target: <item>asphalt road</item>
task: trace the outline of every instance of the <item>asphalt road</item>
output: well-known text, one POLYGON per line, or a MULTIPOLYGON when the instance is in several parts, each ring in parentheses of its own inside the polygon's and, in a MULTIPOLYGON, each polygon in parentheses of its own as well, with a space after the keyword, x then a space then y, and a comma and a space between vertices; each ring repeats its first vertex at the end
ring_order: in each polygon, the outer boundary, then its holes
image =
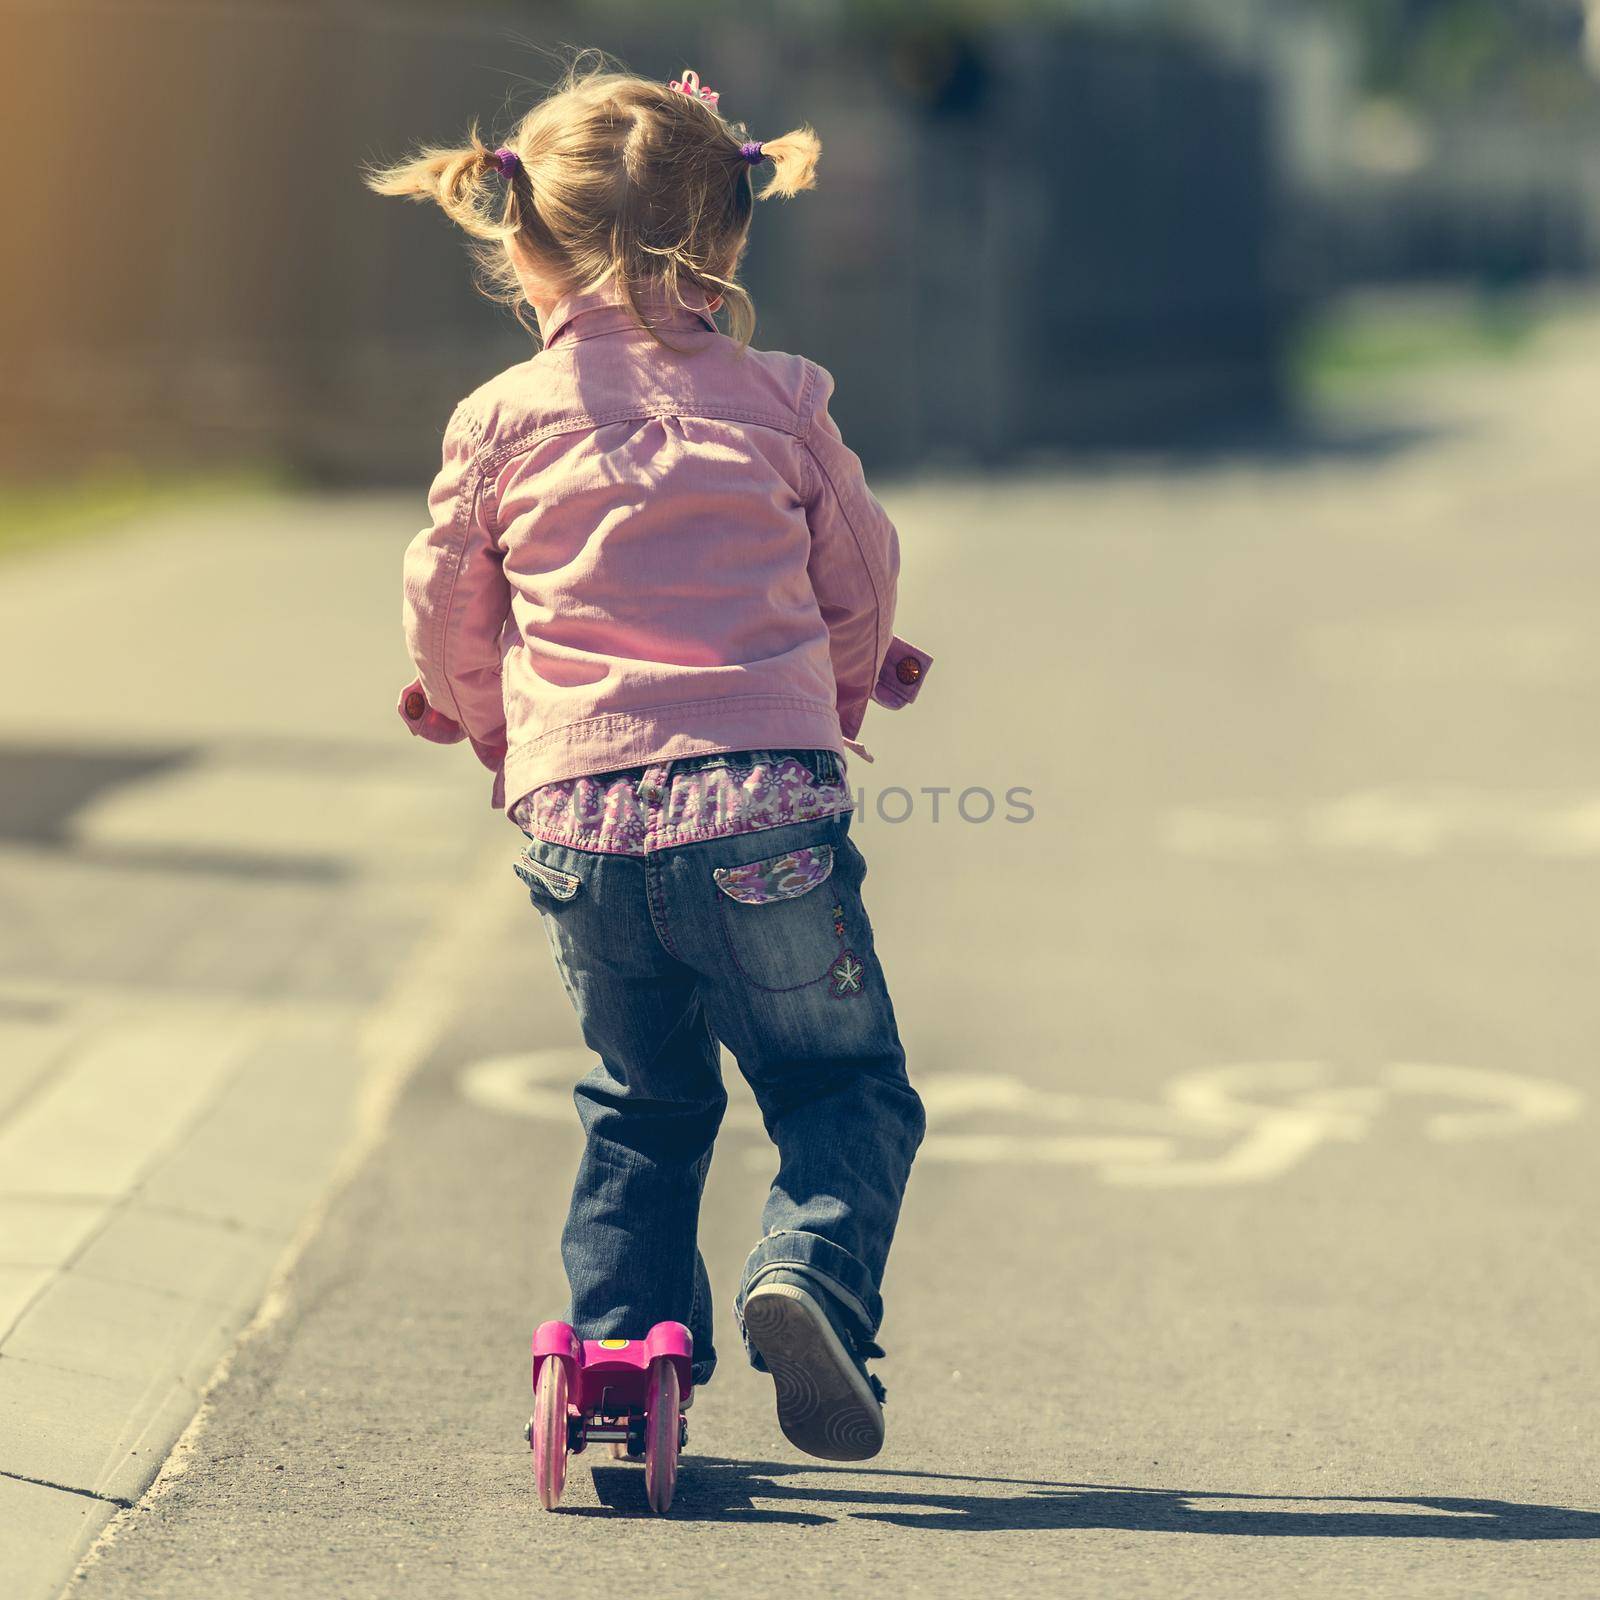
POLYGON ((1525 368, 1454 374, 1391 401, 1410 428, 1347 448, 1199 466, 924 483, 889 497, 907 546, 901 630, 939 658, 919 706, 871 725, 859 837, 872 867, 864 890, 931 1125, 885 1288, 889 1444, 877 1461, 839 1469, 797 1457, 775 1429, 767 1381, 738 1364, 728 1305, 771 1169, 741 1089, 708 1189, 704 1243, 722 1305, 722 1371, 697 1400, 674 1513, 650 1517, 637 1468, 576 1462, 562 1514, 537 1509, 525 1445, 527 1335, 563 1302, 556 1238, 578 1146, 564 1098, 575 1032, 506 844, 505 906, 446 1039, 412 1081, 383 1146, 331 1212, 274 1313, 246 1343, 180 1458, 71 1591, 86 1597, 615 1593, 646 1583, 653 1594, 1597 1595, 1600 1493, 1593 1410, 1597 1373, 1594 908, 1600 857, 1600 755, 1593 737, 1596 464, 1581 417, 1598 347, 1587 326, 1525 368), (992 821, 963 821, 954 797, 981 787, 1000 800, 992 821), (1010 788, 1027 788, 1028 821, 1005 822, 1010 788))

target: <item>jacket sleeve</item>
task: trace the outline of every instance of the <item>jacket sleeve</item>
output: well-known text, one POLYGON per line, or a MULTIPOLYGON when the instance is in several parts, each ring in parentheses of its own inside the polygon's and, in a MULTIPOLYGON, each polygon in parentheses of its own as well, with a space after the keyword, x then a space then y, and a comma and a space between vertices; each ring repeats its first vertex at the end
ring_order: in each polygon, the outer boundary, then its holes
POLYGON ((835 384, 828 371, 814 364, 815 378, 803 453, 809 476, 805 505, 811 533, 810 578, 828 631, 840 722, 847 745, 866 756, 856 741, 869 700, 895 710, 915 699, 932 657, 893 634, 899 564, 898 533, 867 485, 859 458, 846 444, 827 407, 835 384))
POLYGON ((408 546, 403 565, 403 627, 417 677, 401 692, 398 710, 414 734, 441 744, 469 740, 482 763, 498 774, 505 756, 506 730, 501 684, 501 639, 510 610, 510 591, 502 569, 502 553, 480 513, 481 474, 474 462, 480 440, 478 426, 458 409, 445 433, 442 467, 428 494, 431 523, 408 546))

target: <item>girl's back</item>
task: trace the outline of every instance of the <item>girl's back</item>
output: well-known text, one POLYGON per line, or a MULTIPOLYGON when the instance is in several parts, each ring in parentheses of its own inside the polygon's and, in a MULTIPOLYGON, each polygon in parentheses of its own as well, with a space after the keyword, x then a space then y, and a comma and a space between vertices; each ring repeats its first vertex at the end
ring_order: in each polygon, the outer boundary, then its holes
POLYGON ((444 619, 437 604, 420 612, 419 656, 427 658, 426 629, 460 639, 451 649, 458 675, 471 640, 484 637, 473 607, 512 620, 498 644, 499 706, 505 720, 505 795, 513 799, 546 782, 708 747, 839 745, 841 709, 850 712, 853 735, 887 649, 899 555, 896 534, 826 412, 832 378, 806 358, 748 348, 718 331, 702 294, 647 311, 664 343, 638 327, 613 288, 565 294, 540 318, 544 350, 471 394, 452 417, 435 502, 442 519, 419 536, 408 555, 408 587, 419 596, 435 591, 441 557, 459 565, 444 619), (823 607, 856 620, 837 658, 823 607), (842 681, 855 700, 837 703, 842 681))

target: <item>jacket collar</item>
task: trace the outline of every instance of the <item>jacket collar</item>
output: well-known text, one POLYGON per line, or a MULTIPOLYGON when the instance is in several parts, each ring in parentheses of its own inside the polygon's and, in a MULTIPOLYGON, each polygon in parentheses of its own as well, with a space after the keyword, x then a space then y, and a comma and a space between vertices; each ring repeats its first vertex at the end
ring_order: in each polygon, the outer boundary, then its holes
MULTIPOLYGON (((543 346, 548 348, 559 339, 575 340, 636 327, 614 279, 606 278, 597 285, 564 295, 538 320, 543 346)), ((664 291, 641 294, 641 308, 653 325, 666 328, 700 324, 714 332, 718 329, 703 291, 691 284, 682 288, 683 306, 673 304, 664 291)))

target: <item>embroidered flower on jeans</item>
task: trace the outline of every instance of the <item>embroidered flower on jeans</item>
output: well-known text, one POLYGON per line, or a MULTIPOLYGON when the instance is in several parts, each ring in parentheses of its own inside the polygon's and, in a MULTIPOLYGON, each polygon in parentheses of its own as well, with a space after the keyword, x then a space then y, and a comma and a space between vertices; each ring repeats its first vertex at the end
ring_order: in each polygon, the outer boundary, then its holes
POLYGON ((830 988, 833 995, 841 998, 861 993, 864 974, 864 967, 851 951, 846 951, 837 958, 830 970, 830 988))

